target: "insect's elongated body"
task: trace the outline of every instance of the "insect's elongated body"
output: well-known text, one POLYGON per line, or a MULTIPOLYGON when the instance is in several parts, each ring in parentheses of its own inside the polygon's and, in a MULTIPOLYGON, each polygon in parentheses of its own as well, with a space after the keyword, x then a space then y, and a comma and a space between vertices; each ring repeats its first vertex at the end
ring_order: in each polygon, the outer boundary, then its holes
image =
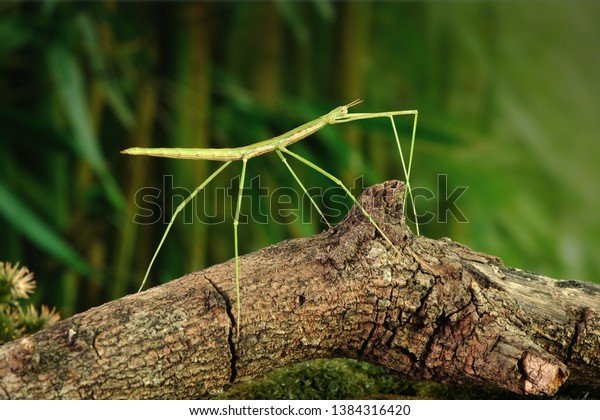
POLYGON ((229 161, 248 160, 257 156, 271 152, 288 146, 303 139, 316 132, 328 124, 334 124, 338 122, 337 119, 346 116, 348 107, 353 106, 361 101, 357 100, 345 106, 336 108, 329 113, 278 136, 242 147, 230 148, 139 148, 130 148, 120 152, 124 154, 141 155, 180 159, 223 161, 229 161))
POLYGON ((201 149, 189 148, 131 148, 123 151, 124 154, 141 155, 180 159, 223 161, 231 161, 248 160, 261 155, 265 154, 294 143, 317 131, 327 124, 320 119, 318 119, 304 125, 308 126, 302 130, 291 134, 292 137, 285 137, 288 133, 263 141, 248 146, 232 148, 205 148, 201 149))
MULTIPOLYGON (((187 149, 177 148, 130 148, 120 152, 124 154, 141 155, 180 159, 208 160, 225 162, 198 187, 177 207, 153 256, 139 290, 143 289, 153 264, 167 236, 178 213, 213 179, 233 161, 243 161, 235 215, 233 223, 234 231, 235 271, 237 302, 237 332, 239 336, 240 322, 240 298, 238 244, 238 224, 247 162, 252 158, 275 151, 296 181, 308 196, 314 206, 325 221, 329 225, 323 214, 284 157, 284 153, 295 158, 330 179, 343 189, 368 219, 377 231, 394 250, 398 251, 396 247, 362 206, 340 180, 306 159, 288 150, 287 147, 309 136, 327 125, 349 122, 356 120, 383 117, 390 118, 401 160, 407 188, 407 196, 411 195, 410 178, 418 112, 416 110, 408 111, 397 111, 374 113, 361 113, 349 114, 347 109, 360 103, 362 100, 356 100, 346 105, 338 107, 324 115, 276 137, 241 147, 231 148, 191 148, 187 149), (411 144, 408 164, 406 164, 398 136, 393 117, 399 115, 413 115, 414 119, 411 144)), ((416 218, 416 211, 413 198, 413 212, 416 218)), ((418 222, 416 224, 417 234, 419 234, 418 222)))

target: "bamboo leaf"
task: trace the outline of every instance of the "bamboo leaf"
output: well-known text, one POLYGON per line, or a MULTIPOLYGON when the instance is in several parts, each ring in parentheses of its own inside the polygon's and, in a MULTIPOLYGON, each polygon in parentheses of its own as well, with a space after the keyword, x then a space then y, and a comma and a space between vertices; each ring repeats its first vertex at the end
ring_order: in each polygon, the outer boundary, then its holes
POLYGON ((56 43, 49 48, 48 59, 50 69, 62 108, 72 131, 77 148, 85 160, 89 163, 100 178, 111 202, 119 209, 124 209, 124 199, 114 179, 109 172, 101 152, 98 140, 93 128, 90 111, 86 99, 83 77, 74 57, 64 46, 56 43))
POLYGON ((87 51, 91 63, 96 73, 100 75, 103 88, 109 103, 117 117, 125 127, 131 127, 134 123, 134 117, 129 105, 123 95, 121 90, 109 71, 96 28, 93 22, 88 14, 80 14, 77 19, 78 28, 82 36, 83 43, 87 51))
POLYGON ((4 184, 0 181, 0 212, 8 221, 11 224, 38 246, 59 259, 82 274, 89 274, 91 271, 89 266, 79 255, 53 228, 49 226, 33 212, 4 184))
POLYGON ((0 39, 2 39, 2 43, 0 43, 0 56, 5 56, 12 53, 16 50, 27 44, 33 37, 30 28, 28 28, 16 19, 11 17, 0 21, 0 39))

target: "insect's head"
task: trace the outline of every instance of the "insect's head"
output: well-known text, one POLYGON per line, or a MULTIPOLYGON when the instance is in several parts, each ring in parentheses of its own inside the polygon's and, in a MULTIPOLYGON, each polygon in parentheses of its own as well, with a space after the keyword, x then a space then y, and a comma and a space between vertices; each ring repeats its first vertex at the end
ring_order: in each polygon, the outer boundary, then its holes
POLYGON ((362 100, 358 99, 356 99, 348 104, 341 106, 338 107, 331 111, 328 115, 330 118, 330 123, 335 123, 337 120, 342 119, 348 114, 348 110, 349 108, 358 104, 362 102, 362 100))

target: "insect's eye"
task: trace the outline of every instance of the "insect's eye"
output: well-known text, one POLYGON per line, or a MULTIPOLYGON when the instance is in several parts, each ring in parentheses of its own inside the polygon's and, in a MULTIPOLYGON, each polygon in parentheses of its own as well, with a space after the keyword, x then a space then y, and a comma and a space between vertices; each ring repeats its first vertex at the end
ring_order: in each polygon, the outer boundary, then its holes
POLYGON ((341 106, 334 109, 328 114, 327 114, 329 118, 333 121, 340 120, 338 119, 343 119, 348 113, 348 107, 346 106, 341 106))
POLYGON ((346 115, 347 115, 348 111, 347 107, 343 106, 341 106, 337 108, 335 113, 336 115, 336 117, 342 117, 346 115))

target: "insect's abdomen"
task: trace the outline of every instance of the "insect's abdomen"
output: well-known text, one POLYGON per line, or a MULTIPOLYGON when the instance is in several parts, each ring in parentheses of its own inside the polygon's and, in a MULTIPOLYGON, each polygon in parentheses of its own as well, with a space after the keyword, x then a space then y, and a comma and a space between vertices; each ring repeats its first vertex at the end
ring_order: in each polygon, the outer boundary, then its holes
POLYGON ((224 148, 220 149, 201 149, 179 148, 143 148, 135 147, 121 151, 122 154, 154 156, 159 157, 179 159, 204 160, 224 161, 241 160, 242 156, 238 150, 234 149, 228 149, 224 148))

